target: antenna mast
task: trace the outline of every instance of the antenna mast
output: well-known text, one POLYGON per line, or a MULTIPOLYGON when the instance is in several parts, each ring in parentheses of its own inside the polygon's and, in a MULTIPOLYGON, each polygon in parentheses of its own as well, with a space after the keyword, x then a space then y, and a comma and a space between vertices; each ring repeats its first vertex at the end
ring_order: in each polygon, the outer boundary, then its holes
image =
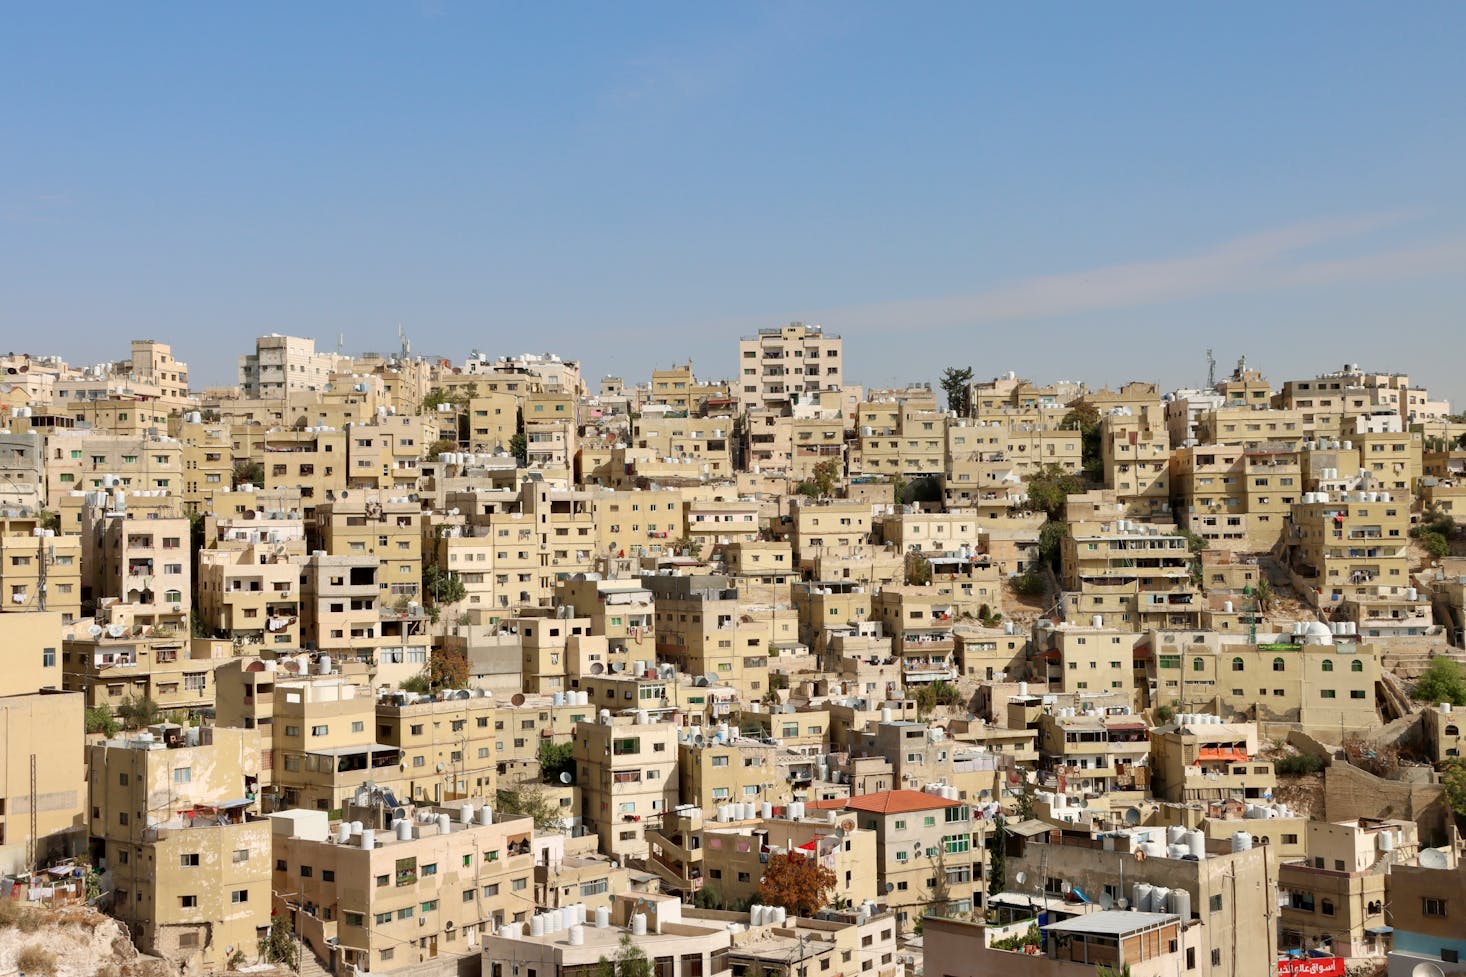
POLYGON ((1215 387, 1216 381, 1215 375, 1216 363, 1212 348, 1206 349, 1206 358, 1208 365, 1208 370, 1207 389, 1211 390, 1215 387))

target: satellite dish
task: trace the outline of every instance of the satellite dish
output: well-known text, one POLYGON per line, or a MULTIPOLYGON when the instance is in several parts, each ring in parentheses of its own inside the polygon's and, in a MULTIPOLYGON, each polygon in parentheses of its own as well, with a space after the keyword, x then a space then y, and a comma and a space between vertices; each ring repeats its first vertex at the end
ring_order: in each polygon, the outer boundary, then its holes
POLYGON ((1121 910, 1126 910, 1129 906, 1129 900, 1124 897, 1120 897, 1114 904, 1121 910))
POLYGON ((511 704, 515 706, 521 706, 525 703, 526 699, 523 693, 515 693, 511 698, 511 704))
POLYGON ((602 675, 605 671, 605 667, 603 663, 599 662, 595 662, 591 664, 591 673, 594 675, 602 675))
POLYGON ((1061 885, 1061 891, 1066 895, 1070 894, 1073 888, 1071 883, 1067 881, 1063 881, 1061 885))
POLYGON ((1026 883, 1027 879, 1027 874, 1021 871, 1014 876, 1015 881, 1020 885, 1026 883))
POLYGON ((564 771, 559 774, 559 782, 565 785, 570 785, 573 781, 573 775, 568 771, 564 771))
POLYGON ((891 882, 887 882, 884 890, 887 895, 895 891, 895 883, 891 882))
POLYGON ((96 638, 102 635, 103 631, 103 628, 94 624, 88 628, 88 633, 92 638, 96 638))
POLYGON ((1114 905, 1114 898, 1107 893, 1101 893, 1098 899, 1098 902, 1102 910, 1110 910, 1114 905))
POLYGON ((440 762, 436 766, 436 770, 439 774, 445 771, 445 764, 440 762))

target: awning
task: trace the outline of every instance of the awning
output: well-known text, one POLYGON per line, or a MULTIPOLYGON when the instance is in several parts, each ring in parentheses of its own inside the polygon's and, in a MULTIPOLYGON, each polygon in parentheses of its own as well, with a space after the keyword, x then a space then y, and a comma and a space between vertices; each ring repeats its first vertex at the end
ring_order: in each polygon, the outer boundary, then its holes
POLYGON ((1367 928, 1365 932, 1370 935, 1378 936, 1381 935, 1388 935, 1393 933, 1393 927, 1389 926, 1378 926, 1380 927, 1367 928))

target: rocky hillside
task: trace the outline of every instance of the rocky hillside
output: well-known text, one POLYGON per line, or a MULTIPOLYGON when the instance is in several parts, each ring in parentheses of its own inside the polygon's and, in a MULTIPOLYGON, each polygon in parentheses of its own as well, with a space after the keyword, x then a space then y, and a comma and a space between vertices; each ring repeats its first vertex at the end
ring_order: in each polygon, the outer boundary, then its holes
POLYGON ((111 918, 87 907, 74 906, 52 909, 31 906, 0 899, 0 974, 24 974, 28 977, 178 977, 176 971, 165 962, 141 955, 122 926, 111 918))

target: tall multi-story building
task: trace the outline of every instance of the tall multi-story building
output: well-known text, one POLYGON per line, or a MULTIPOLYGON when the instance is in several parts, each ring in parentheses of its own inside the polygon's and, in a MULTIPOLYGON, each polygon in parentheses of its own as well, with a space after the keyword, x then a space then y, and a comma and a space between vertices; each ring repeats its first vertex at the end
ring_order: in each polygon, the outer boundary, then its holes
POLYGON ((599 838, 600 850, 615 857, 646 856, 648 848, 644 830, 678 802, 678 763, 677 726, 669 722, 642 722, 639 715, 610 715, 597 722, 581 722, 574 727, 575 778, 580 789, 582 824, 599 838))
POLYGON ((111 876, 113 912, 127 924, 141 948, 181 965, 220 969, 238 949, 247 953, 257 944, 261 929, 269 925, 271 837, 268 823, 253 816, 253 785, 258 778, 259 734, 256 730, 159 725, 148 731, 90 746, 89 777, 93 847, 97 862, 111 876))
POLYGON ((272 334, 256 338, 255 353, 240 357, 238 382, 244 397, 256 399, 280 398, 290 391, 323 391, 337 367, 338 356, 316 352, 314 339, 272 334))
POLYGON ((771 407, 787 410, 824 390, 843 385, 843 343, 839 336, 827 336, 820 326, 794 323, 787 326, 760 330, 756 336, 740 338, 738 371, 735 380, 739 410, 771 407))

